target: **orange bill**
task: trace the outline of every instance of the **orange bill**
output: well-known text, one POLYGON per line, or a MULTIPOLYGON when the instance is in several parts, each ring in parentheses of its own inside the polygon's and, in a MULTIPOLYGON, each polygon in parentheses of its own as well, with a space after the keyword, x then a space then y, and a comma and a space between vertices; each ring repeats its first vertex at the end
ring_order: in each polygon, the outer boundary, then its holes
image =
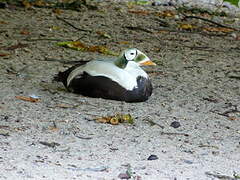
POLYGON ((150 60, 146 61, 143 62, 139 64, 142 66, 155 66, 156 64, 150 60))

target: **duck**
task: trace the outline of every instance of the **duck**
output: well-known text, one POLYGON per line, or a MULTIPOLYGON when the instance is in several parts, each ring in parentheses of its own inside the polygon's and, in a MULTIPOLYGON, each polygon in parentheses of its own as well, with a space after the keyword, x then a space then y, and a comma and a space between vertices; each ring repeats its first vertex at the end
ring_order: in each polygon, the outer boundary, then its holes
POLYGON ((106 99, 129 102, 142 102, 147 101, 152 94, 153 87, 150 79, 148 75, 142 68, 142 66, 155 66, 156 64, 152 61, 142 52, 136 48, 130 48, 123 51, 120 56, 114 59, 99 59, 88 61, 82 61, 64 71, 57 74, 54 79, 57 81, 62 82, 68 91, 74 93, 89 97, 106 99))

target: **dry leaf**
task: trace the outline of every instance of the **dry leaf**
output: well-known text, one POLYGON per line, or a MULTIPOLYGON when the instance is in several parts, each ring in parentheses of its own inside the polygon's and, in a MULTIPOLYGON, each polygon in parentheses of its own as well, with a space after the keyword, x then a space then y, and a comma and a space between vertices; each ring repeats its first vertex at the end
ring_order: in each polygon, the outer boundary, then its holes
POLYGON ((96 31, 96 33, 102 37, 107 38, 109 38, 110 40, 111 36, 105 32, 101 31, 96 31))
POLYGON ((0 24, 8 24, 8 22, 2 21, 0 21, 0 24))
POLYGON ((175 12, 169 10, 165 10, 165 11, 155 13, 156 16, 165 17, 174 17, 175 16, 175 12))
POLYGON ((96 119, 97 122, 104 123, 108 123, 114 125, 119 125, 117 124, 126 122, 132 124, 134 123, 134 118, 129 114, 117 114, 113 116, 101 117, 96 119))
POLYGON ((160 30, 153 33, 156 34, 162 34, 169 33, 169 31, 167 30, 160 30))
POLYGON ((52 10, 53 12, 54 13, 58 15, 62 14, 63 12, 61 9, 57 8, 56 8, 52 10))
POLYGON ((29 35, 31 33, 29 31, 23 30, 20 32, 20 34, 25 35, 29 35))
POLYGON ((41 100, 38 98, 29 97, 23 96, 16 96, 17 99, 27 101, 32 102, 36 103, 34 102, 38 102, 41 100))
POLYGON ((96 52, 108 55, 114 55, 114 56, 118 55, 118 54, 112 51, 111 51, 107 48, 103 46, 93 46, 87 45, 79 41, 68 41, 66 42, 61 42, 57 43, 57 45, 65 47, 67 47, 77 50, 81 51, 96 52))
POLYGON ((189 24, 180 24, 179 27, 180 29, 187 30, 194 30, 192 29, 196 28, 196 26, 189 24))
POLYGON ((234 30, 230 28, 218 27, 204 27, 203 30, 210 32, 223 32, 224 33, 233 32, 234 30))
POLYGON ((121 41, 117 43, 120 44, 127 45, 131 43, 128 41, 121 41))
POLYGON ((23 48, 29 46, 26 44, 19 43, 15 45, 13 45, 11 46, 6 48, 6 50, 14 50, 19 48, 23 48))
POLYGON ((9 56, 11 54, 1 53, 0 52, 0 57, 9 56))
POLYGON ((59 128, 52 126, 51 125, 48 129, 52 131, 56 131, 55 132, 59 130, 59 128))
POLYGON ((232 121, 237 120, 237 117, 233 116, 229 116, 228 119, 232 121))
POLYGON ((34 3, 35 6, 42 7, 46 6, 47 4, 45 1, 41 0, 36 0, 34 3))
POLYGON ((27 0, 23 0, 22 3, 23 6, 27 9, 32 8, 32 4, 27 0))
POLYGON ((102 117, 95 119, 98 121, 96 122, 105 123, 109 123, 112 117, 102 117))
POLYGON ((118 125, 120 121, 119 120, 117 117, 113 117, 111 118, 109 123, 113 125, 118 125))

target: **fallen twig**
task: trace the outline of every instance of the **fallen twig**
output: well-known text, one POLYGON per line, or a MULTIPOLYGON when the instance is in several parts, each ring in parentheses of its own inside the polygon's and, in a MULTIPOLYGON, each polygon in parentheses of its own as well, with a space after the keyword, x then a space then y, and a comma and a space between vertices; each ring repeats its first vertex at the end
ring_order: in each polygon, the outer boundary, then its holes
POLYGON ((206 101, 213 102, 213 103, 217 103, 218 101, 219 100, 212 97, 203 97, 202 99, 206 101))
POLYGON ((191 136, 189 134, 185 133, 173 133, 165 132, 161 132, 161 135, 178 135, 187 136, 191 136))
POLYGON ((105 166, 90 168, 79 168, 75 165, 68 165, 72 167, 67 168, 68 170, 77 171, 84 171, 97 172, 101 172, 109 170, 107 169, 109 168, 105 166))
POLYGON ((29 97, 23 96, 14 96, 18 99, 20 100, 36 103, 34 102, 38 102, 41 100, 38 98, 29 97))
POLYGON ((210 145, 206 145, 202 144, 198 146, 201 148, 206 148, 204 147, 208 148, 212 148, 219 149, 219 147, 218 146, 210 145))
POLYGON ((203 21, 205 21, 218 26, 221 27, 222 27, 235 30, 235 31, 239 31, 239 29, 238 29, 224 25, 219 23, 212 20, 211 20, 204 18, 196 16, 190 16, 184 14, 184 13, 180 13, 184 16, 184 18, 188 19, 189 18, 199 19, 203 21))
POLYGON ((74 136, 80 139, 89 140, 93 138, 91 137, 87 137, 76 135, 74 136))
MULTIPOLYGON (((200 17, 191 15, 192 16, 189 16, 184 13, 180 11, 177 11, 182 15, 184 15, 182 16, 186 19, 190 18, 195 19, 199 19, 203 21, 209 22, 209 23, 217 25, 217 26, 227 28, 232 29, 236 31, 240 31, 240 29, 232 28, 234 27, 229 27, 225 25, 215 22, 215 21, 200 17)), ((177 10, 179 9, 173 4, 173 7, 177 10)))
POLYGON ((240 29, 238 29, 224 25, 220 23, 216 22, 212 20, 207 19, 202 17, 190 15, 191 16, 184 14, 186 13, 184 13, 180 11, 178 11, 178 9, 173 3, 173 7, 185 18, 183 19, 191 19, 189 18, 195 19, 199 19, 203 21, 205 21, 212 24, 216 25, 220 27, 231 29, 236 31, 240 31, 240 29))
POLYGON ((156 125, 163 129, 164 129, 164 126, 161 125, 149 119, 144 120, 147 121, 149 123, 150 123, 151 126, 156 125))
POLYGON ((57 16, 56 17, 57 19, 62 21, 75 29, 79 31, 88 32, 90 32, 91 34, 92 30, 88 30, 79 28, 75 26, 69 22, 64 19, 57 16))
POLYGON ((64 39, 50 38, 27 38, 23 40, 28 41, 72 41, 72 39, 64 39))
MULTIPOLYGON (((218 49, 206 46, 207 47, 201 46, 191 46, 180 44, 178 45, 176 45, 176 47, 180 46, 184 48, 190 48, 192 50, 196 50, 210 52, 216 52, 229 53, 233 53, 231 52, 236 51, 232 48, 218 49)), ((209 35, 211 34, 204 33, 204 35, 209 35)), ((212 36, 214 36, 213 33, 212 36)), ((215 35, 217 36, 216 33, 215 35)))
POLYGON ((20 48, 24 48, 30 46, 27 44, 18 43, 18 44, 13 45, 9 47, 7 47, 4 49, 10 51, 20 48))
POLYGON ((147 29, 141 27, 135 26, 124 26, 124 28, 126 28, 130 30, 141 31, 149 33, 153 33, 153 32, 147 29))
POLYGON ((236 180, 236 178, 230 176, 224 175, 216 174, 209 172, 205 172, 205 174, 209 176, 213 176, 215 178, 227 180, 236 180))
POLYGON ((61 59, 49 58, 45 57, 43 60, 39 60, 39 61, 43 61, 58 62, 64 64, 73 64, 75 65, 80 64, 78 65, 83 64, 84 64, 90 61, 88 60, 84 61, 82 60, 72 61, 61 59))
POLYGON ((53 148, 57 147, 55 146, 60 146, 60 144, 55 142, 50 142, 40 141, 39 143, 46 146, 53 148))
POLYGON ((222 113, 216 113, 219 115, 226 116, 224 117, 229 117, 229 114, 232 113, 239 113, 240 112, 237 107, 237 105, 231 105, 235 108, 233 109, 231 109, 226 111, 222 113))
POLYGON ((169 23, 162 20, 158 18, 153 19, 156 20, 158 23, 159 21, 160 26, 165 27, 170 27, 170 24, 169 23))
MULTIPOLYGON (((223 37, 227 36, 224 34, 208 33, 201 31, 187 31, 178 29, 170 28, 158 28, 158 31, 164 31, 176 33, 186 33, 184 34, 188 33, 191 34, 189 33, 194 34, 201 34, 203 35, 213 37, 211 36, 223 37)), ((162 41, 162 39, 158 38, 156 38, 160 41, 162 41)))

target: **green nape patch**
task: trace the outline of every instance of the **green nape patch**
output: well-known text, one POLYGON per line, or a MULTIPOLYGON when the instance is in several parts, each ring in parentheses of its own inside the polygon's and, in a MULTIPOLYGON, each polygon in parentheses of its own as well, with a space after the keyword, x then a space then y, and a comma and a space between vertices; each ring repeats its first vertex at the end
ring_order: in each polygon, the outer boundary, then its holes
POLYGON ((240 8, 240 0, 223 0, 224 2, 228 2, 240 8))
POLYGON ((57 45, 60 46, 69 48, 80 51, 91 52, 97 52, 102 54, 109 55, 117 56, 119 54, 117 53, 116 53, 108 49, 107 47, 99 45, 92 45, 94 46, 88 45, 79 41, 66 41, 64 42, 58 42, 57 45))
POLYGON ((136 62, 140 62, 145 59, 145 56, 141 54, 139 55, 138 56, 136 60, 136 62))

